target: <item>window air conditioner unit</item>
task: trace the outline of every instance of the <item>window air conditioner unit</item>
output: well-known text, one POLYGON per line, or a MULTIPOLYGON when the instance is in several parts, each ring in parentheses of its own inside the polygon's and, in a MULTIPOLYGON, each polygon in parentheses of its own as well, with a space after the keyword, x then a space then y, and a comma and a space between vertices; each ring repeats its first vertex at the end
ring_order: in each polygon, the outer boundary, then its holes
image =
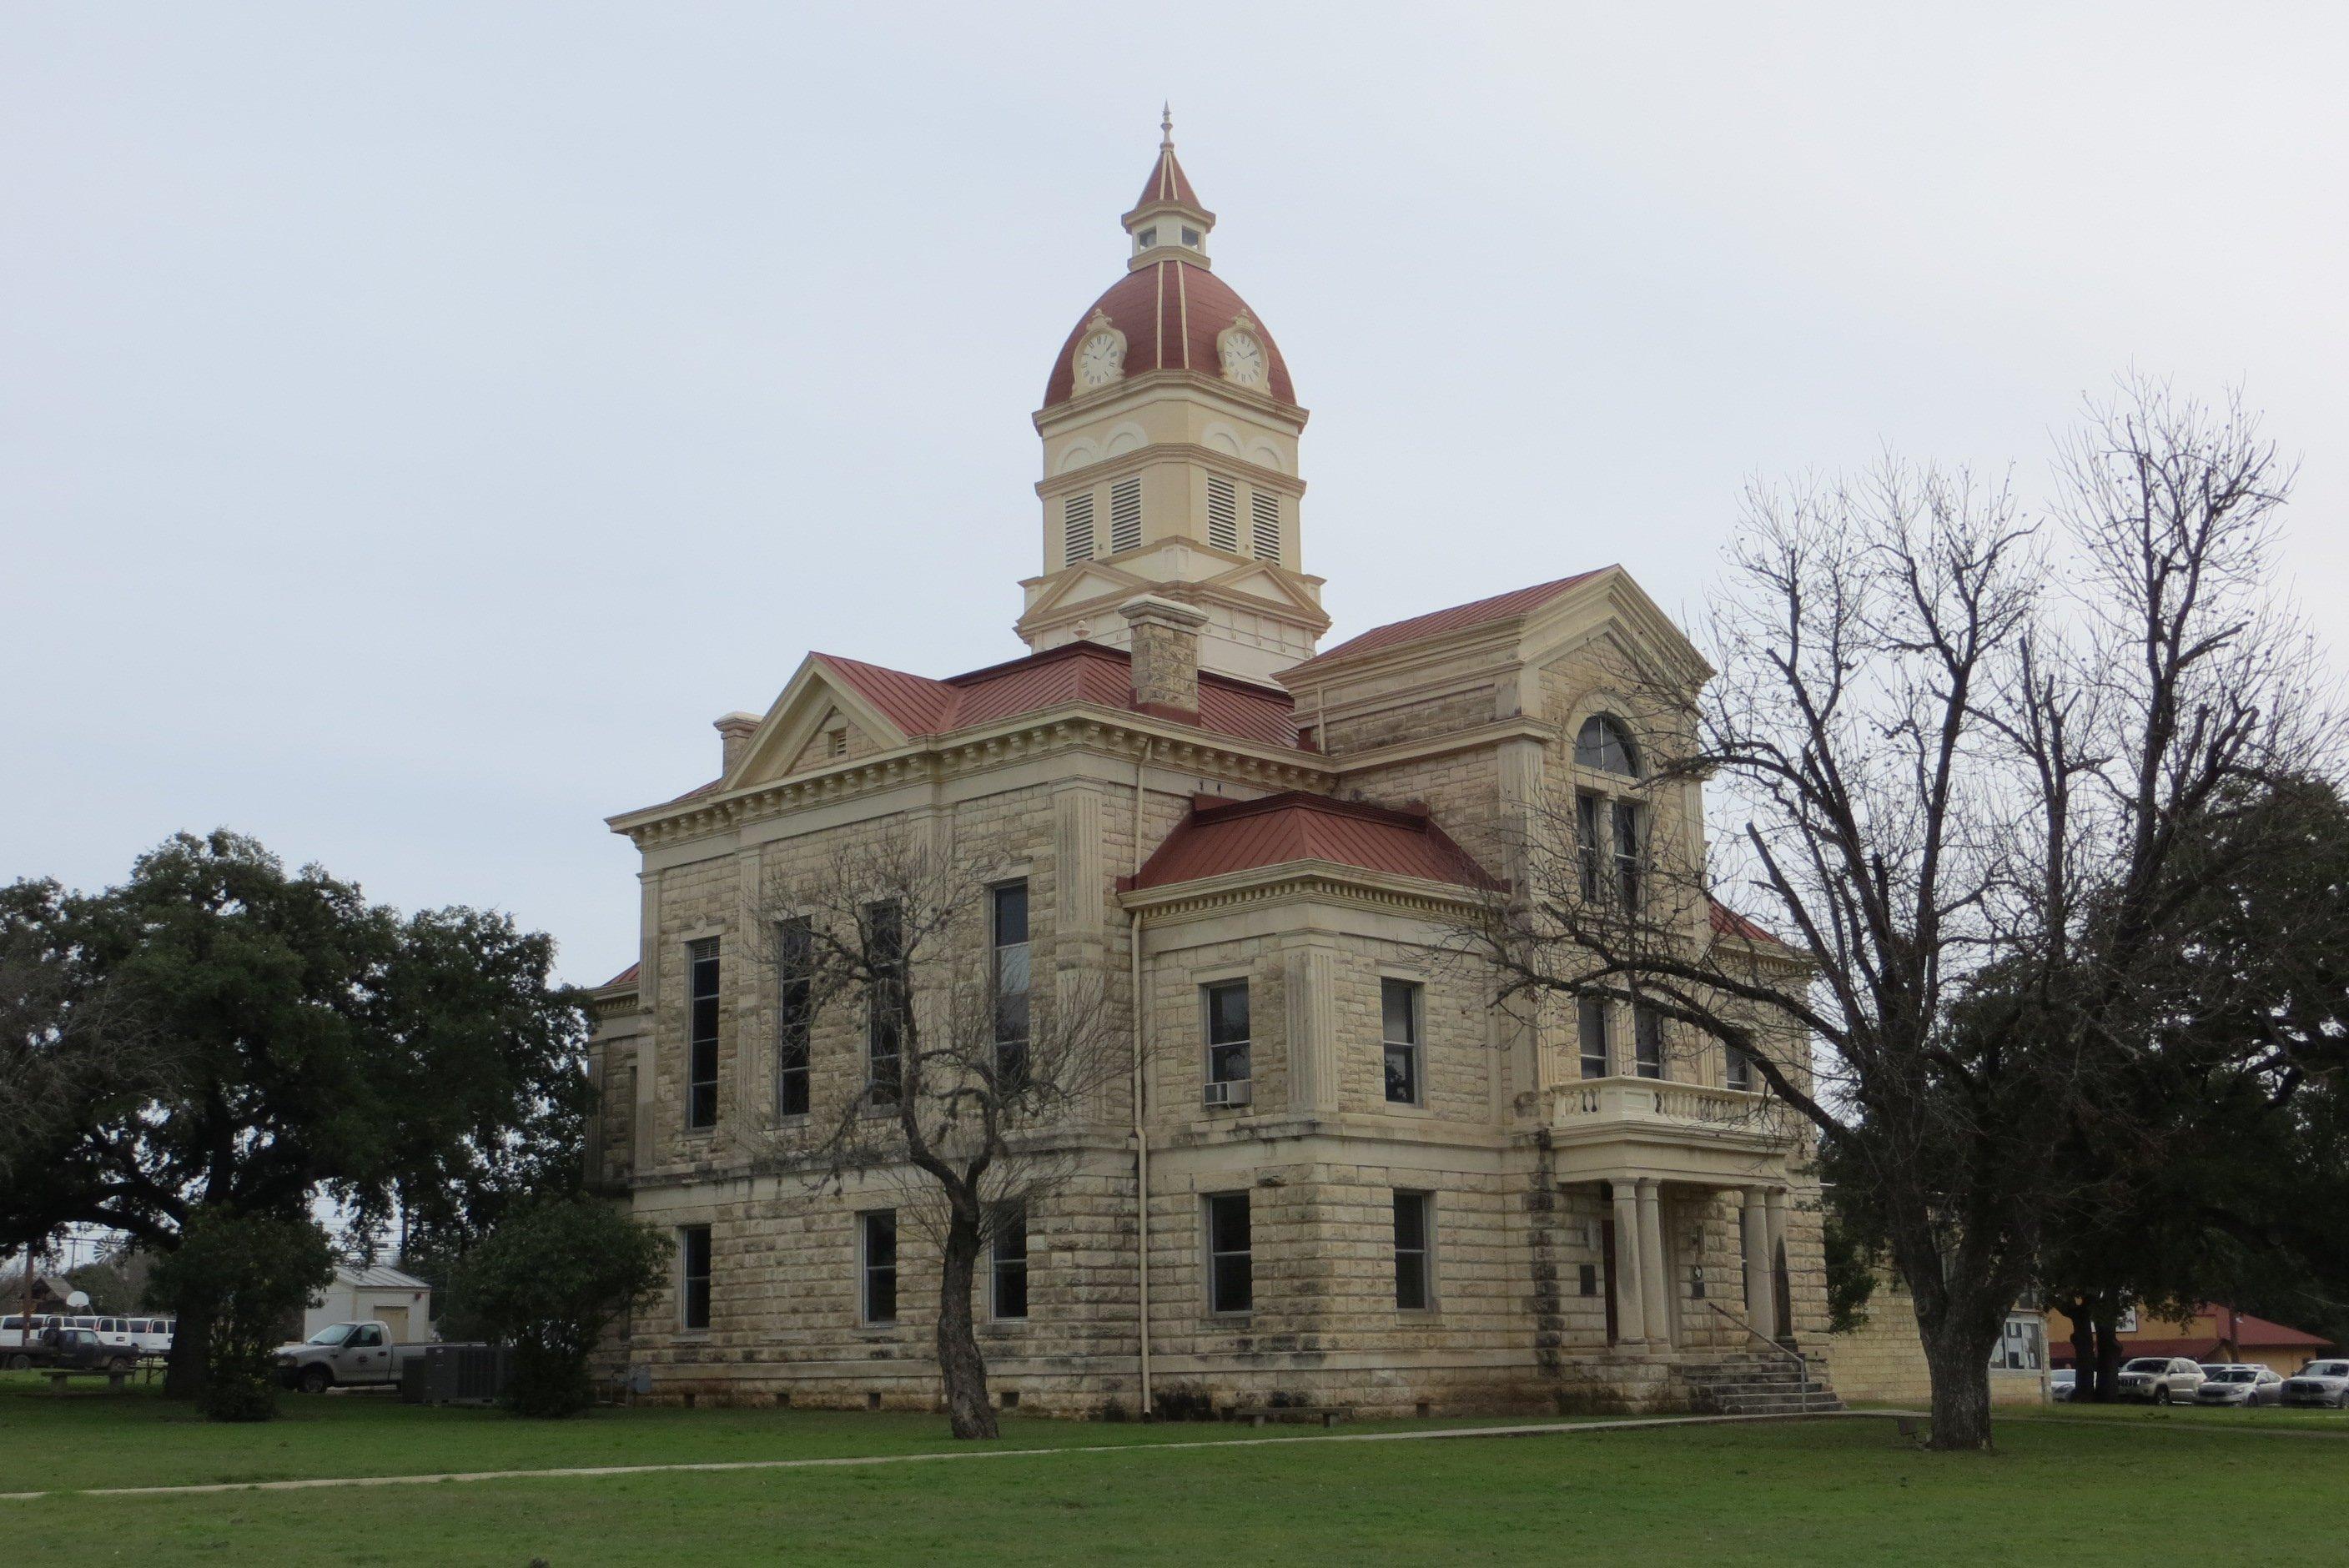
POLYGON ((1203 1103, 1210 1107, 1239 1107, 1250 1105, 1252 1099, 1252 1083, 1247 1080, 1206 1083, 1204 1088, 1203 1103))

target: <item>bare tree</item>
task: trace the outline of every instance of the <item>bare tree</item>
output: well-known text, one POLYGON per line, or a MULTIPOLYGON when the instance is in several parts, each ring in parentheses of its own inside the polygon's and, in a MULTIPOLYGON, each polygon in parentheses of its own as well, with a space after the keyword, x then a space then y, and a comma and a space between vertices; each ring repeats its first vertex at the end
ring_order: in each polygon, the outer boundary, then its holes
POLYGON ((1130 1071, 1129 1053, 1096 975, 1077 975, 1062 985, 1035 985, 1022 895, 1016 942, 996 942, 998 884, 979 861, 933 847, 903 825, 875 839, 838 844, 814 872, 771 882, 752 916, 783 986, 785 1031, 802 1039, 826 1020, 862 1037, 866 1069, 859 1085, 802 1139, 768 1138, 762 1162, 836 1191, 852 1180, 891 1188, 899 1218, 937 1245, 941 1264, 936 1347, 952 1428, 957 1438, 992 1438, 998 1432, 975 1329, 974 1293, 983 1259, 1004 1225, 1024 1225, 1034 1206, 1064 1186, 1079 1160, 1079 1123, 1096 1093, 1130 1071))
POLYGON ((2229 787, 2318 765, 2322 749, 2305 647, 2268 606, 2269 545, 2287 478, 2239 409, 2210 413, 2134 383, 2064 449, 2061 502, 2048 522, 2027 522, 2006 489, 1889 461, 1860 485, 1753 491, 1709 624, 1720 676, 1697 696, 1684 675, 1623 659, 1612 680, 1658 744, 1644 782, 1652 793, 1715 779, 1739 830, 1702 854, 1691 835, 1643 846, 1636 881, 1589 874, 1596 846, 1568 799, 1534 814, 1520 889, 1488 910, 1472 939, 1508 995, 1602 995, 1637 1002, 1742 1054, 1776 1099, 1813 1124, 1842 1205, 1859 1210, 1911 1288, 1933 1387, 1933 1445, 1972 1449, 1989 1444, 1988 1362, 2007 1310, 2032 1282, 2048 1207, 2065 1199, 2047 1153, 2100 1114, 2099 1085, 2163 1008, 2190 1007, 2151 963, 2190 916, 2193 887, 2243 870, 2179 854, 2189 826, 2224 805, 2229 787), (1785 941, 1766 940, 1712 903, 1716 887, 1754 909, 1785 941))

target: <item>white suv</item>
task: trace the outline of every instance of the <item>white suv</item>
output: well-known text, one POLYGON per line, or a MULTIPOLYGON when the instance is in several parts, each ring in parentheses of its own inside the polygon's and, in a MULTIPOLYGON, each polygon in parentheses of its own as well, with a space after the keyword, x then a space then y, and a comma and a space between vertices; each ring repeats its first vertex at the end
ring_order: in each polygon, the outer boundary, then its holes
POLYGON ((2202 1367, 2194 1360, 2183 1357, 2145 1357, 2132 1359, 2120 1367, 2116 1386, 2121 1398, 2148 1399, 2157 1404, 2192 1401, 2205 1377, 2202 1367))
POLYGON ((2311 1361, 2282 1385, 2282 1402, 2286 1405, 2316 1405, 2349 1408, 2349 1361, 2335 1359, 2311 1361))

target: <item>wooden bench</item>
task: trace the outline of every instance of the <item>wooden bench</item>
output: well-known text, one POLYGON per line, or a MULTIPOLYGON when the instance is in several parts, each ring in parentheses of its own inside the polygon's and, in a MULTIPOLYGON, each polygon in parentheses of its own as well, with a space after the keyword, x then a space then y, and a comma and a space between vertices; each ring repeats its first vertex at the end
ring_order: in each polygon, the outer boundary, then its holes
POLYGON ((67 1390, 68 1379, 77 1377, 94 1377, 102 1375, 107 1378, 109 1389, 119 1391, 126 1387, 131 1376, 129 1370, 111 1367, 78 1369, 47 1369, 47 1373, 52 1394, 64 1394, 67 1390))
POLYGON ((1243 1422, 1260 1428, 1271 1423, 1290 1424, 1319 1424, 1328 1429, 1354 1417, 1351 1407, 1234 1407, 1223 1412, 1224 1419, 1233 1422, 1243 1422))

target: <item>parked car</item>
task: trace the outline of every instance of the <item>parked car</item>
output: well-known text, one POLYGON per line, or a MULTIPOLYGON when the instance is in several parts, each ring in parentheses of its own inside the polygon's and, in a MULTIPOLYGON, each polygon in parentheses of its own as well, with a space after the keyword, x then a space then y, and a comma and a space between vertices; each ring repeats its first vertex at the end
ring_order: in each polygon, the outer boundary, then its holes
POLYGON ((2147 1399, 2158 1404, 2192 1401, 2204 1377, 2200 1365, 2187 1357, 2140 1357, 2123 1364, 2116 1379, 2116 1391, 2122 1398, 2147 1399))
POLYGON ((2054 1401, 2069 1402, 2077 1390, 2078 1374, 2075 1368, 2057 1368, 2049 1373, 2049 1397, 2054 1401))
POLYGON ((307 1393, 323 1393, 330 1387, 398 1385, 405 1365, 429 1346, 425 1343, 394 1343, 386 1324, 379 1319, 330 1324, 303 1343, 282 1346, 274 1353, 276 1374, 283 1386, 307 1393))
POLYGON ((10 1315, 0 1318, 0 1362, 11 1369, 23 1369, 34 1365, 41 1335, 58 1322, 53 1315, 32 1315, 28 1336, 26 1318, 22 1315, 10 1315))
POLYGON ((142 1355, 159 1357, 168 1355, 172 1341, 174 1320, 168 1317, 135 1317, 125 1320, 133 1346, 142 1355))
POLYGON ((2311 1362, 2282 1384, 2281 1403, 2291 1406, 2330 1406, 2349 1410, 2349 1360, 2328 1359, 2311 1362))
POLYGON ((12 1354, 8 1365, 13 1368, 36 1367, 55 1370, 98 1370, 129 1372, 136 1363, 133 1354, 126 1347, 108 1345, 93 1328, 60 1326, 36 1330, 32 1346, 12 1354))
POLYGON ((2217 1365, 2204 1367, 2205 1378, 2194 1395, 2197 1405, 2247 1407, 2281 1404, 2284 1378, 2271 1368, 2257 1365, 2217 1365))
POLYGON ((62 1319, 66 1326, 90 1330, 98 1335, 100 1341, 110 1347, 136 1351, 127 1319, 110 1315, 78 1315, 62 1319))

